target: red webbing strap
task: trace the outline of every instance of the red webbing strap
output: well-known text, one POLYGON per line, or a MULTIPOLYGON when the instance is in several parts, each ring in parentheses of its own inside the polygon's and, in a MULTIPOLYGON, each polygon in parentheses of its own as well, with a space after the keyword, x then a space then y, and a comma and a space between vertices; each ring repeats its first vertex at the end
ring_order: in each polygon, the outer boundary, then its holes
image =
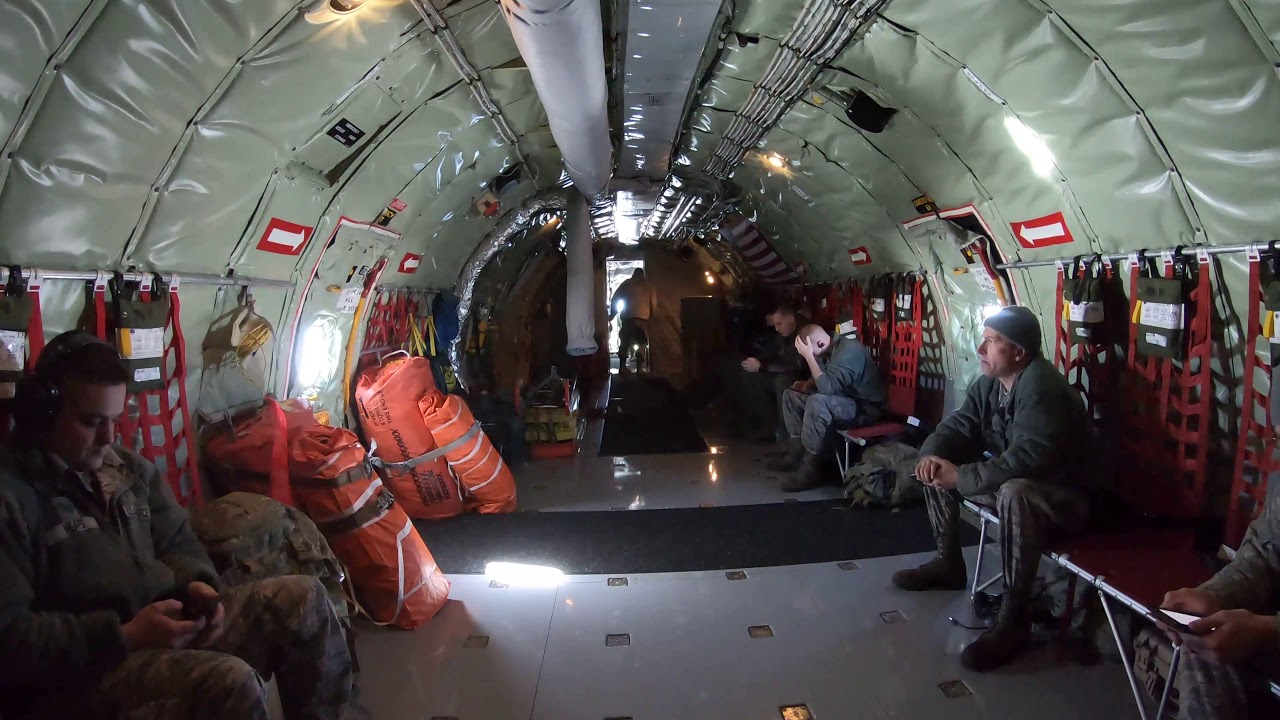
POLYGON ((1244 399, 1240 422, 1231 492, 1223 543, 1232 548, 1238 548, 1249 525, 1264 509, 1269 474, 1280 471, 1280 449, 1275 429, 1276 418, 1272 417, 1269 399, 1272 388, 1270 381, 1271 367, 1267 360, 1259 355, 1259 341, 1265 346, 1271 341, 1262 332, 1263 275, 1261 258, 1251 251, 1249 260, 1248 315, 1245 337, 1244 399), (1257 382, 1260 373, 1268 378, 1265 382, 1257 382))
POLYGON ((95 334, 101 340, 113 344, 107 333, 107 314, 105 304, 106 281, 104 274, 99 274, 92 286, 95 318, 95 334))
POLYGON ((272 446, 269 480, 269 496, 288 506, 298 507, 292 491, 288 461, 288 431, 286 414, 279 402, 271 398, 267 398, 268 411, 272 413, 275 427, 275 439, 272 446))
MULTIPOLYGON (((175 355, 175 369, 169 381, 170 386, 176 383, 181 424, 181 428, 172 434, 171 446, 175 455, 180 441, 185 447, 185 470, 191 490, 188 500, 198 506, 203 505, 203 495, 197 455, 197 446, 194 429, 192 424, 186 385, 187 369, 187 353, 185 337, 180 324, 181 308, 177 283, 170 285, 170 323, 174 334, 171 348, 175 355)), ((172 430, 172 421, 165 428, 172 430)))
POLYGON ((386 292, 379 291, 369 309, 366 332, 362 348, 365 351, 384 346, 387 342, 387 318, 390 299, 386 292))
POLYGON ((41 284, 41 277, 38 270, 31 269, 25 292, 31 297, 31 315, 28 326, 27 333, 28 354, 27 363, 27 368, 33 368, 45 346, 40 294, 41 284))

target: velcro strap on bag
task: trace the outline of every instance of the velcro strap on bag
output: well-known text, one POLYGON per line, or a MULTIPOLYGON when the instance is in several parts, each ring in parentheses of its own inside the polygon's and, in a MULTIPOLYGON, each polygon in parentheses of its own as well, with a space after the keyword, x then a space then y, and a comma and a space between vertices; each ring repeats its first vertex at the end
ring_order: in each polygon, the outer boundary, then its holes
POLYGON ((394 496, 391 491, 379 483, 376 487, 377 495, 355 506, 349 511, 343 515, 315 523, 326 537, 338 535, 363 528, 379 520, 386 515, 394 504, 394 496))
POLYGON ((312 477, 295 477, 291 479, 292 484, 302 487, 320 487, 334 489, 342 487, 355 482, 367 479, 372 472, 372 463, 361 463, 343 472, 332 478, 312 477))
POLYGON ((370 456, 369 460, 376 467, 392 471, 398 473, 413 470, 419 465, 433 461, 461 447, 467 442, 477 436, 482 430, 481 424, 478 420, 464 435, 444 446, 407 460, 399 462, 388 462, 379 458, 370 456))

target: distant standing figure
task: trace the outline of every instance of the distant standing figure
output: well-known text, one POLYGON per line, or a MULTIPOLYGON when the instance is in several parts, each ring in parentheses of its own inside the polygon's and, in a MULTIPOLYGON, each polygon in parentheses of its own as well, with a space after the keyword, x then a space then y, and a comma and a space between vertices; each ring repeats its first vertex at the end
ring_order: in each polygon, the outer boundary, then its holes
POLYGON ((658 301, 656 291, 647 280, 644 269, 636 269, 631 276, 619 286, 610 302, 610 321, 617 315, 621 315, 620 344, 618 353, 620 362, 620 373, 628 373, 627 359, 633 345, 646 345, 648 340, 648 323, 657 310, 658 301))

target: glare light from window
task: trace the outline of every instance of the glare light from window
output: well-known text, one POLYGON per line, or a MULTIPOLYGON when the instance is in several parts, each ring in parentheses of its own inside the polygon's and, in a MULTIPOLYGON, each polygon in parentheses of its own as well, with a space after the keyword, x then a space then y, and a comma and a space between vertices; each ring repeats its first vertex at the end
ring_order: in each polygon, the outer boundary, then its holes
POLYGON ((1005 118, 1005 126, 1018 148, 1030 159, 1033 170, 1042 177, 1048 178, 1053 176, 1055 169, 1055 160, 1051 152, 1041 137, 1028 127, 1018 118, 1010 116, 1005 118))
POLYGON ((1003 306, 996 304, 992 304, 984 307, 981 312, 982 318, 984 321, 998 313, 1003 309, 1003 306))
POLYGON ((331 380, 336 370, 340 351, 340 333, 337 329, 334 317, 321 315, 304 332, 297 358, 298 382, 303 389, 311 390, 331 380))
POLYGON ((488 562, 485 568, 485 576, 492 581, 514 587, 557 587, 563 582, 564 574, 561 570, 549 567, 506 562, 488 562))

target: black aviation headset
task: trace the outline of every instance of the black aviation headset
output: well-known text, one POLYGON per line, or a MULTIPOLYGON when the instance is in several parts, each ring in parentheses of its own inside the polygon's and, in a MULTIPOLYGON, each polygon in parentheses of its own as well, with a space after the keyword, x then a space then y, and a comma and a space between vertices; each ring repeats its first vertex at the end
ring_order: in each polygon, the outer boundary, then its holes
POLYGON ((41 353, 33 370, 16 383, 14 402, 14 415, 19 432, 32 433, 46 432, 51 426, 61 407, 61 391, 54 379, 62 367, 72 355, 83 348, 95 345, 101 345, 117 352, 115 347, 93 335, 82 331, 68 331, 52 339, 41 353))

